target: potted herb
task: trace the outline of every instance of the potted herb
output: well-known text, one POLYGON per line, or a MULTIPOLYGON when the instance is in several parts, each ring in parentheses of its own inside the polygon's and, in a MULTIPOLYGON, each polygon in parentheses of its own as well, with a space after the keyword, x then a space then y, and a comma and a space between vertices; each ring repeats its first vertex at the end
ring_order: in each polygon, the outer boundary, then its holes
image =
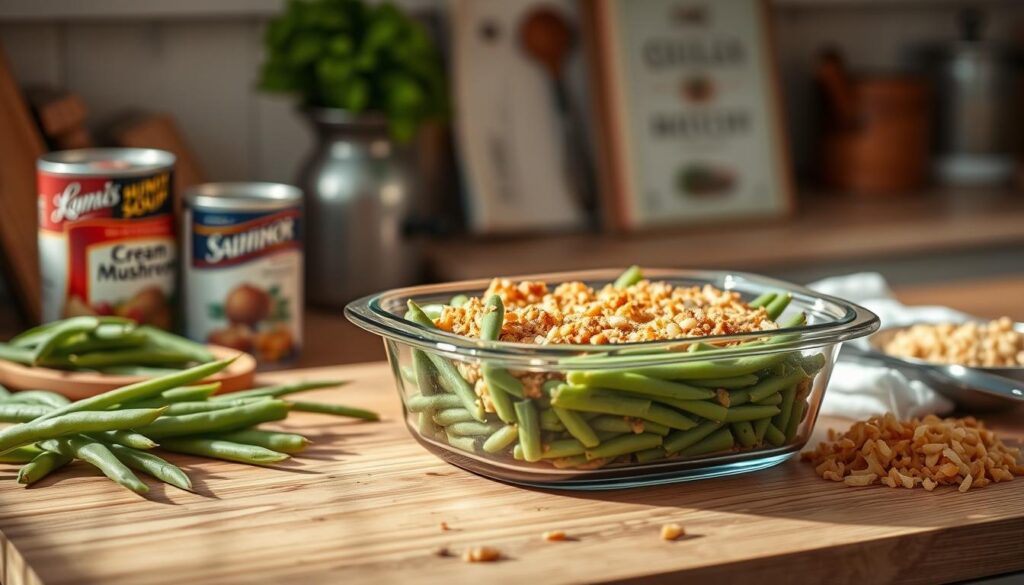
POLYGON ((313 304, 339 306, 361 294, 406 283, 415 269, 415 258, 401 237, 414 181, 411 146, 419 129, 428 121, 443 118, 447 108, 446 84, 439 52, 424 27, 390 3, 370 4, 360 0, 290 0, 284 13, 270 22, 265 35, 266 57, 262 66, 259 85, 262 90, 294 94, 299 99, 300 110, 316 131, 317 147, 301 169, 299 182, 306 194, 307 296, 313 304))

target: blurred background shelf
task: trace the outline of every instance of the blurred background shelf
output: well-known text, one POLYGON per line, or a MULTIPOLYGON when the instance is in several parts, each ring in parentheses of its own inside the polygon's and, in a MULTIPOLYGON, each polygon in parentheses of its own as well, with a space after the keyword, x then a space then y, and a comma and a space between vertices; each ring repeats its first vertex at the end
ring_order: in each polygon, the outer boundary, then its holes
POLYGON ((636 262, 651 266, 736 269, 757 271, 804 282, 828 275, 868 268, 860 263, 867 262, 896 284, 960 277, 977 277, 1024 270, 1024 196, 1009 190, 935 190, 916 194, 871 199, 827 193, 807 193, 794 217, 788 220, 706 227, 631 235, 602 234, 537 235, 494 239, 461 239, 431 243, 428 255, 431 275, 438 280, 458 280, 493 276, 496 266, 508 275, 626 265, 636 262), (949 262, 951 256, 975 255, 975 259, 949 262), (904 267, 902 259, 915 260, 904 267))

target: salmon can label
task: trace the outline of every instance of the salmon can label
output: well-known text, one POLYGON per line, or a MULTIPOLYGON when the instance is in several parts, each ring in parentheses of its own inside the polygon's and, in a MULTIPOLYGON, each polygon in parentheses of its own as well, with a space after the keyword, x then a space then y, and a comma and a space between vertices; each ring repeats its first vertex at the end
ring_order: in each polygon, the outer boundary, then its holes
POLYGON ((262 183, 215 183, 201 186, 189 191, 185 227, 185 307, 186 335, 197 341, 225 346, 252 353, 263 366, 292 361, 301 348, 303 300, 302 281, 302 209, 298 196, 275 199, 265 196, 268 189, 294 195, 298 190, 290 186, 262 183))
POLYGON ((38 165, 39 243, 43 301, 43 318, 47 321, 80 315, 119 315, 167 329, 173 326, 178 261, 174 209, 172 177, 173 154, 146 149, 91 149, 51 153, 41 158, 38 165))

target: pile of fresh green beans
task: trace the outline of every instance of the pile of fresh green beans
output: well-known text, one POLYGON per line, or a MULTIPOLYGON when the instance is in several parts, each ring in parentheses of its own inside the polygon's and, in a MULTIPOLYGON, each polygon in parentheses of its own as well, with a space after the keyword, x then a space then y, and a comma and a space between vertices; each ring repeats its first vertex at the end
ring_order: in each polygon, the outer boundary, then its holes
MULTIPOLYGON (((457 364, 445 357, 413 348, 412 367, 402 371, 405 382, 419 391, 407 394, 405 405, 420 435, 465 451, 532 463, 541 462, 560 468, 591 469, 613 464, 635 464, 675 458, 692 458, 735 451, 779 448, 793 443, 809 408, 808 400, 815 377, 826 363, 825 355, 786 351, 750 356, 713 358, 715 352, 733 350, 696 342, 689 345, 689 352, 706 352, 711 359, 623 369, 599 368, 602 356, 589 355, 571 359, 564 372, 550 372, 539 393, 526 391, 522 373, 490 364, 457 364)), ((500 296, 487 298, 480 326, 482 340, 498 340, 505 312, 500 296)), ((767 293, 749 302, 750 307, 764 307, 769 319, 777 320, 792 300, 789 293, 767 293)), ((436 327, 431 315, 444 308, 440 306, 421 307, 409 300, 406 318, 426 328, 436 327)), ((626 288, 642 280, 640 268, 633 266, 614 282, 616 288, 626 288)), ((790 340, 791 335, 760 338, 746 344, 768 345, 790 340)), ((802 326, 807 318, 801 313, 781 324, 785 328, 802 326)), ((465 303, 465 297, 456 297, 451 305, 465 303)))
POLYGON ((40 366, 72 370, 84 370, 115 374, 140 375, 156 375, 168 373, 190 365, 210 363, 215 359, 206 346, 150 326, 140 325, 129 319, 111 316, 81 316, 48 323, 23 332, 6 343, 0 343, 0 359, 31 366, 40 366))
POLYGON ((15 423, 0 430, 0 463, 22 464, 16 479, 23 484, 32 484, 75 459, 92 464, 113 481, 141 495, 149 489, 132 471, 138 471, 186 491, 193 485, 183 469, 152 453, 153 449, 258 465, 277 463, 302 450, 311 442, 299 434, 261 429, 256 425, 286 418, 290 411, 308 411, 373 421, 380 418, 370 411, 331 404, 283 400, 285 395, 343 384, 339 381, 299 382, 215 395, 220 383, 200 384, 203 379, 225 368, 231 360, 220 360, 139 382, 73 403, 57 393, 42 391, 9 392, 0 386, 0 422, 15 423))

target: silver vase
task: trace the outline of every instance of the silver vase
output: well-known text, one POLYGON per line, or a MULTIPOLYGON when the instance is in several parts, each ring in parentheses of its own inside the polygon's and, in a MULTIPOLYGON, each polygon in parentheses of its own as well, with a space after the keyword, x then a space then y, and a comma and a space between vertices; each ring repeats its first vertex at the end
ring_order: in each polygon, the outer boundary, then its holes
POLYGON ((365 294, 412 283, 416 278, 420 262, 404 233, 412 197, 413 156, 410 147, 392 142, 385 119, 378 115, 354 115, 339 109, 303 108, 303 112, 316 132, 316 148, 300 170, 299 182, 306 196, 306 293, 309 304, 340 309, 349 301, 365 294))

